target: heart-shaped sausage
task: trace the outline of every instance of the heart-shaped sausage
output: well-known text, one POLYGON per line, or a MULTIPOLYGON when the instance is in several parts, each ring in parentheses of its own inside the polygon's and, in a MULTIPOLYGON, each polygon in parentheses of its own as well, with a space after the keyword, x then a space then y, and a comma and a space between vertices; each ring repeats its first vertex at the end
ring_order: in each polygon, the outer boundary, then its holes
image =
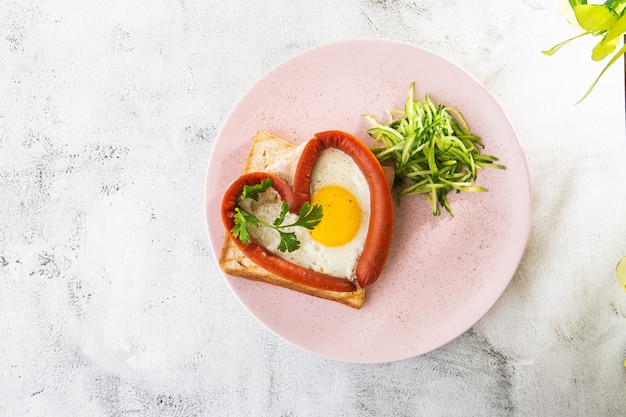
POLYGON ((363 251, 358 261, 355 273, 359 286, 365 288, 377 280, 382 272, 390 247, 393 228, 393 206, 389 186, 381 166, 371 151, 355 137, 342 131, 324 131, 316 134, 306 145, 298 162, 293 181, 293 191, 281 178, 269 173, 259 172, 244 174, 232 183, 225 193, 222 203, 222 217, 224 225, 232 240, 245 255, 258 265, 268 271, 283 278, 318 289, 342 292, 351 292, 356 290, 356 286, 349 280, 320 273, 295 264, 273 253, 261 246, 252 238, 244 245, 233 233, 235 210, 244 186, 259 184, 263 179, 272 178, 272 186, 289 205, 291 212, 298 213, 302 205, 310 199, 310 183, 312 171, 319 156, 324 149, 332 147, 343 151, 353 159, 367 180, 370 193, 370 219, 363 251))

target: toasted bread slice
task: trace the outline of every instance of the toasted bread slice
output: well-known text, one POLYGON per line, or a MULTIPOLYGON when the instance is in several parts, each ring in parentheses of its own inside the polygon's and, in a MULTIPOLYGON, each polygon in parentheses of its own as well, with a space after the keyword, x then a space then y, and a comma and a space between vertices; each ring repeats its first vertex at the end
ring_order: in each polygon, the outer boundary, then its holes
MULTIPOLYGON (((252 280, 259 281, 279 286, 321 298, 335 301, 359 310, 364 305, 365 295, 365 289, 358 286, 355 292, 340 292, 321 290, 293 282, 271 273, 260 267, 243 254, 232 241, 227 233, 220 255, 219 264, 221 269, 228 274, 252 280)), ((243 173, 262 171, 276 160, 292 151, 296 146, 266 131, 261 130, 254 136, 243 173)), ((394 169, 384 168, 389 185, 393 182, 394 169)))

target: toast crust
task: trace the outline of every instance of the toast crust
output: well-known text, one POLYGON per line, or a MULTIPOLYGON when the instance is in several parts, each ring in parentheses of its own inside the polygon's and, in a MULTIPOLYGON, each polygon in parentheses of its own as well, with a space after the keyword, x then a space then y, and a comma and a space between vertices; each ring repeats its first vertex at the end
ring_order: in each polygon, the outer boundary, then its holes
MULTIPOLYGON (((232 241, 229 234, 226 234, 219 259, 220 268, 226 273, 234 276, 267 283, 321 298, 338 302, 358 310, 363 306, 365 299, 365 289, 358 286, 355 292, 339 292, 316 289, 286 279, 271 273, 260 267, 243 254, 232 241)), ((252 142, 243 173, 263 171, 278 158, 292 151, 296 146, 264 130, 259 130, 255 136, 252 142)), ((393 181, 393 170, 384 169, 389 184, 393 181)))

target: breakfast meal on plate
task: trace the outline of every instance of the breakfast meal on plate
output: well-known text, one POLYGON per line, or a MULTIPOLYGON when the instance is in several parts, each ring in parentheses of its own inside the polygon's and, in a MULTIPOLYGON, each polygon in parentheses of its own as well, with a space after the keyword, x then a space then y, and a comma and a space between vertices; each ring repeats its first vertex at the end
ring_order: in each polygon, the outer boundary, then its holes
POLYGON ((446 195, 452 191, 487 191, 474 184, 479 170, 488 167, 505 169, 496 163, 497 158, 478 152, 483 146, 481 139, 472 133, 459 111, 454 108, 434 104, 427 94, 423 102, 414 100, 414 84, 412 84, 403 110, 391 110, 389 123, 381 124, 374 116, 364 115, 372 126, 366 133, 383 145, 369 148, 350 133, 334 130, 317 133, 298 147, 261 129, 254 137, 242 175, 231 183, 223 197, 221 211, 226 234, 219 260, 220 267, 228 274, 275 285, 344 304, 357 309, 364 305, 365 290, 381 276, 390 249, 393 227, 392 187, 397 190, 396 196, 424 194, 431 204, 433 214, 440 215, 440 205, 452 214, 446 195))
POLYGON ((393 228, 393 208, 390 185, 393 180, 393 170, 382 167, 372 152, 354 136, 340 131, 322 131, 297 147, 265 131, 259 131, 253 140, 243 174, 232 183, 224 194, 222 205, 222 217, 227 233, 219 259, 220 267, 229 274, 272 284, 341 303, 357 309, 363 306, 366 288, 380 278, 390 247, 393 228))

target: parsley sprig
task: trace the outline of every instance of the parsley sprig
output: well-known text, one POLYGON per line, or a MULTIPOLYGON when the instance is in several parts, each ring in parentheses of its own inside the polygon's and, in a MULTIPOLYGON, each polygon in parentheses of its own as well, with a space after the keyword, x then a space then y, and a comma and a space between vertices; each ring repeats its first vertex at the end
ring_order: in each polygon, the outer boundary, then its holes
MULTIPOLYGON (((296 236, 295 232, 282 230, 291 227, 302 227, 311 230, 320 223, 323 214, 321 205, 317 205, 311 206, 310 202, 305 202, 301 207, 299 211, 299 217, 295 222, 288 224, 284 224, 287 212, 289 212, 290 206, 287 202, 283 201, 281 205, 281 210, 279 216, 271 223, 266 222, 247 210, 240 206, 236 206, 234 219, 235 225, 231 230, 234 236, 240 240, 244 244, 248 243, 250 236, 248 227, 256 228, 260 225, 273 229, 279 233, 280 239, 278 250, 282 252, 291 252, 300 248, 300 242, 296 236)), ((261 183, 249 186, 245 185, 240 196, 239 200, 242 201, 248 198, 258 202, 259 195, 271 187, 273 182, 271 178, 266 178, 261 181, 261 183)))

